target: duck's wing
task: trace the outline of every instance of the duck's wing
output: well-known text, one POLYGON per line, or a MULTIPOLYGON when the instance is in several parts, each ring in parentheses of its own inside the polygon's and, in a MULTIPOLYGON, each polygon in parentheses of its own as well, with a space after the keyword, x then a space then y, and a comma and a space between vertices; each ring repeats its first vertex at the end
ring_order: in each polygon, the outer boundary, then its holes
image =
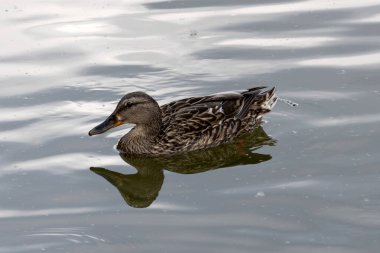
MULTIPOLYGON (((251 92, 260 91, 267 87, 256 87, 247 90, 239 91, 231 91, 218 93, 207 96, 197 97, 192 97, 179 100, 163 105, 160 107, 164 121, 166 117, 174 114, 182 109, 187 108, 198 105, 209 105, 210 108, 215 104, 210 104, 210 102, 217 102, 221 103, 229 101, 233 101, 238 100, 244 96, 244 94, 251 93, 251 92)), ((226 109, 230 104, 226 103, 224 106, 226 109)))
POLYGON ((267 91, 263 91, 264 87, 256 87, 249 90, 226 92, 203 97, 193 97, 176 101, 168 104, 161 107, 163 122, 161 132, 161 136, 168 142, 186 142, 178 146, 194 145, 197 141, 199 145, 208 145, 213 144, 218 145, 234 137, 244 130, 249 121, 254 121, 255 117, 270 111, 270 108, 264 104, 274 97, 274 89, 267 91))

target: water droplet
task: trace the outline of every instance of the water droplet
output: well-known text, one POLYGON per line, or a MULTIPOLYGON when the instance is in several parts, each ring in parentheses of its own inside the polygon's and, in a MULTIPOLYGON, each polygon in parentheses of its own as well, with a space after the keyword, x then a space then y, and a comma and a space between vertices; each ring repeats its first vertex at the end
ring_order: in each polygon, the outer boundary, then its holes
POLYGON ((265 197, 265 193, 263 192, 257 192, 255 196, 255 197, 259 198, 257 197, 265 197))
POLYGON ((293 107, 299 106, 299 104, 291 101, 291 100, 278 97, 277 96, 278 101, 280 101, 293 107))

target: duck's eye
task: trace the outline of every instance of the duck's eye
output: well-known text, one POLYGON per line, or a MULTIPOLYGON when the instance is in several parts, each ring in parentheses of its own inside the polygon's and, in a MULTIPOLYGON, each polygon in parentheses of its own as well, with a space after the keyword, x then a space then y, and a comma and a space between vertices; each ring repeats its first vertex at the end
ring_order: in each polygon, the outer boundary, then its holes
POLYGON ((128 101, 125 105, 125 107, 129 108, 129 107, 133 106, 133 103, 129 102, 128 101))

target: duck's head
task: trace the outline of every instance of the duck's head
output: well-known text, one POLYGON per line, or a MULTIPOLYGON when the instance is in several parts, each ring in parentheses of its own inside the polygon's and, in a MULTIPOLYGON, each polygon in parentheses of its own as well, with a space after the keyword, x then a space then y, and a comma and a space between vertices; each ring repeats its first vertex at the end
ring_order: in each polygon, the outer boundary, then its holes
POLYGON ((155 100, 144 92, 133 92, 124 96, 119 102, 116 108, 112 114, 102 123, 98 125, 88 132, 90 136, 100 134, 105 132, 112 128, 119 126, 125 123, 130 123, 138 125, 149 125, 153 122, 157 122, 161 123, 161 112, 159 106, 155 100))

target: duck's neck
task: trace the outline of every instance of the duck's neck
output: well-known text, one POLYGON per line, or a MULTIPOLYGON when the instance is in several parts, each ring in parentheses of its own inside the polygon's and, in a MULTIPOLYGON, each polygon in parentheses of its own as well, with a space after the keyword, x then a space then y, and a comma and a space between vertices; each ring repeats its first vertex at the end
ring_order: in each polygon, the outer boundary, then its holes
POLYGON ((120 140, 118 144, 117 148, 121 151, 133 154, 147 154, 151 153, 151 148, 156 142, 156 138, 160 131, 161 125, 162 124, 161 117, 153 118, 152 117, 151 122, 144 124, 138 124, 130 131, 124 136, 120 140))

